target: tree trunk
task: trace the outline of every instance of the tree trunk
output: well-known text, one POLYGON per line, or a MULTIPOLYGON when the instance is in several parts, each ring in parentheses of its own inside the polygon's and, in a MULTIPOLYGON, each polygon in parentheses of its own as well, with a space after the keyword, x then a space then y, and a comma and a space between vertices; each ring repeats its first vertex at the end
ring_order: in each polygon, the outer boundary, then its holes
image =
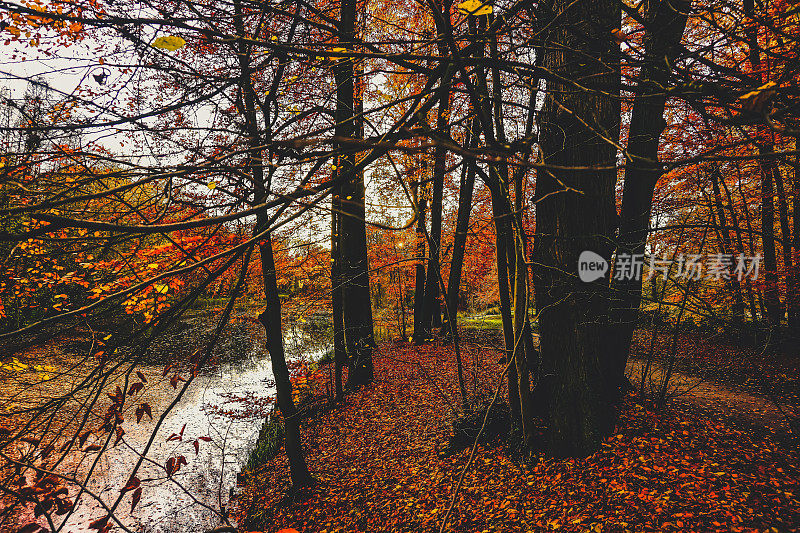
MULTIPOLYGON (((431 338, 434 328, 441 327, 441 310, 439 285, 440 271, 440 254, 442 223, 443 197, 443 191, 447 151, 441 144, 437 144, 434 150, 434 158, 431 209, 431 224, 429 246, 429 256, 425 281, 422 319, 425 338, 431 338)), ((450 81, 444 79, 440 82, 439 93, 439 103, 437 117, 436 132, 446 138, 449 134, 449 117, 450 81)))
POLYGON ((540 342, 544 395, 549 425, 548 440, 552 454, 562 456, 585 455, 593 452, 613 427, 615 395, 606 377, 603 343, 609 308, 609 286, 605 277, 586 284, 578 280, 578 258, 582 251, 591 250, 607 261, 611 258, 616 215, 615 204, 616 156, 620 118, 619 85, 620 76, 619 47, 613 39, 613 31, 619 30, 621 18, 619 1, 607 0, 577 3, 566 0, 555 0, 550 3, 553 19, 549 34, 542 37, 551 45, 544 50, 543 67, 553 74, 547 81, 547 95, 540 119, 540 145, 544 164, 554 166, 538 172, 535 198, 537 202, 534 271, 536 305, 539 315, 540 342), (589 90, 576 90, 573 84, 562 80, 569 80, 589 90))
POLYGON ((343 303, 340 250, 340 234, 341 216, 340 187, 336 187, 333 194, 331 220, 331 279, 333 326, 335 381, 335 393, 337 401, 343 398, 342 374, 344 368, 348 366, 349 360, 346 351, 343 311, 343 303))
POLYGON ((284 419, 285 431, 285 447, 289 462, 292 483, 296 488, 311 485, 314 481, 308 470, 302 451, 299 420, 292 396, 292 389, 289 372, 286 362, 282 338, 281 323, 281 310, 276 279, 276 275, 271 236, 269 232, 259 246, 264 284, 266 310, 258 316, 265 329, 268 349, 277 391, 277 402, 284 419))
POLYGON ((415 181, 412 185, 412 192, 417 208, 417 222, 415 231, 417 244, 417 262, 415 266, 414 320, 414 331, 413 338, 415 345, 424 342, 425 338, 423 319, 423 310, 425 279, 426 237, 426 231, 425 224, 427 204, 427 196, 419 181, 415 181))
MULTIPOLYGON (((474 160, 463 160, 464 167, 459 192, 459 200, 452 255, 449 274, 446 299, 447 303, 447 320, 442 331, 447 335, 451 337, 457 325, 457 312, 459 301, 460 284, 463 268, 463 261, 465 256, 466 242, 473 197, 476 169, 474 160)), ((476 148, 479 135, 479 121, 474 118, 468 146, 476 148)))
MULTIPOLYGON (((341 224, 339 230, 339 254, 341 261, 342 301, 345 343, 351 370, 348 374, 347 387, 352 388, 368 383, 373 379, 372 351, 374 344, 366 239, 365 214, 365 190, 363 172, 356 170, 356 153, 346 146, 338 160, 337 169, 340 175, 341 224)), ((348 58, 337 61, 333 69, 337 87, 336 123, 335 136, 345 138, 358 138, 360 119, 354 118, 357 112, 355 71, 353 60, 348 58)), ((355 37, 356 0, 344 0, 341 4, 341 18, 339 26, 339 41, 347 50, 353 50, 355 37)))
MULTIPOLYGON (((765 280, 764 297, 768 321, 771 328, 779 328, 783 312, 781 308, 778 286, 777 259, 774 230, 774 217, 773 160, 762 158, 760 162, 761 186, 761 225, 762 247, 764 255, 764 272, 765 280)), ((759 146, 759 151, 762 156, 769 156, 772 152, 772 145, 767 146, 759 146)))
MULTIPOLYGON (((710 175, 714 198, 714 205, 720 228, 719 233, 724 254, 733 255, 733 248, 730 237, 730 231, 727 227, 727 219, 723 204, 719 183, 722 179, 719 168, 715 166, 711 171, 710 175)), ((726 283, 734 300, 732 312, 734 318, 740 325, 744 320, 744 302, 742 296, 741 283, 736 276, 731 275, 726 283)))
MULTIPOLYGON (((779 224, 781 231, 782 242, 781 245, 783 264, 783 270, 786 281, 786 297, 785 301, 787 312, 790 306, 789 301, 791 300, 797 289, 794 285, 792 253, 792 237, 790 229, 788 206, 784 185, 784 181, 781 172, 780 165, 776 162, 773 167, 774 171, 775 185, 778 201, 778 206, 779 224)), ((781 310, 781 315, 783 315, 783 310, 781 310)))
MULTIPOLYGON (((662 174, 658 159, 659 139, 666 125, 663 116, 666 98, 663 88, 669 84, 670 65, 677 53, 677 48, 685 28, 690 0, 646 0, 645 8, 644 62, 633 106, 627 150, 623 196, 620 217, 617 256, 639 257, 643 259, 651 214, 654 189, 662 174)), ((608 348, 606 370, 609 385, 617 391, 622 391, 626 380, 625 371, 633 334, 638 319, 642 287, 642 276, 630 276, 629 278, 612 280, 612 296, 611 323, 606 341, 608 348)))
MULTIPOLYGON (((794 168, 794 173, 792 183, 792 245, 793 269, 790 274, 792 281, 790 289, 787 295, 788 319, 789 327, 795 336, 800 335, 800 155, 795 155, 794 168)), ((799 137, 795 137, 795 152, 800 148, 799 137)))
MULTIPOLYGON (((780 325, 782 314, 778 288, 777 259, 774 235, 774 200, 773 177, 775 163, 770 156, 774 151, 772 142, 763 140, 770 138, 772 134, 762 126, 756 128, 755 143, 761 156, 759 160, 761 183, 761 198, 762 202, 761 223, 762 248, 764 256, 764 273, 765 285, 763 297, 765 302, 767 318, 770 328, 774 329, 780 325)), ((760 85, 767 82, 770 74, 768 69, 762 69, 761 50, 758 39, 758 26, 754 0, 744 0, 743 7, 746 19, 744 26, 747 48, 747 55, 756 84, 760 85)))
MULTIPOLYGON (((314 484, 314 479, 309 472, 303 455, 299 421, 294 403, 289 371, 286 363, 281 326, 281 307, 278 290, 271 235, 268 231, 259 245, 266 309, 258 317, 265 329, 266 343, 269 353, 275 382, 278 407, 283 415, 286 434, 285 447, 289 462, 292 484, 297 488, 314 484)), ((271 135, 270 123, 265 124, 263 132, 259 127, 257 112, 257 100, 252 83, 252 69, 250 63, 250 51, 245 40, 240 40, 237 46, 239 65, 241 71, 240 84, 242 95, 240 110, 245 118, 245 131, 247 135, 248 151, 247 169, 252 176, 254 191, 254 205, 263 204, 267 198, 271 176, 265 176, 262 151, 271 135)), ((268 228, 269 218, 267 211, 263 209, 256 214, 255 235, 260 235, 268 228)), ((240 36, 245 36, 241 3, 237 0, 234 5, 236 15, 235 20, 237 32, 240 36)), ((283 67, 275 74, 279 79, 282 75, 283 67)))

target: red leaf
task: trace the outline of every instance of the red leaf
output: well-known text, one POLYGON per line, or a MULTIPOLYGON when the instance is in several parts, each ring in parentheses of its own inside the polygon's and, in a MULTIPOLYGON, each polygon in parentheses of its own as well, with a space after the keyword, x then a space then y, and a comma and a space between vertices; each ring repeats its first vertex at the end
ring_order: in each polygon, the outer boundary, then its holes
POLYGON ((136 410, 137 423, 139 423, 144 414, 147 414, 152 421, 152 416, 151 409, 148 403, 142 403, 136 410))
POLYGON ((194 440, 193 443, 193 447, 194 445, 196 456, 199 452, 199 442, 198 440, 194 440))
POLYGON ((176 373, 170 379, 170 383, 174 389, 176 388, 179 381, 184 381, 184 383, 187 379, 183 378, 176 373))
POLYGON ((213 439, 207 436, 202 436, 198 439, 207 442, 211 442, 212 440, 213 439))
POLYGON ((78 437, 79 445, 80 446, 82 447, 85 443, 88 437, 90 436, 91 432, 89 429, 82 434, 78 437))
POLYGON ((174 473, 178 470, 179 466, 176 467, 176 460, 173 456, 173 458, 169 458, 166 464, 165 469, 168 477, 171 477, 173 473, 174 473))
POLYGON ((122 488, 120 492, 124 493, 125 492, 136 489, 140 487, 140 481, 137 477, 133 476, 128 482, 125 487, 122 488))
POLYGON ((95 529, 99 530, 103 529, 106 525, 110 517, 106 516, 104 517, 91 522, 88 527, 90 528, 88 529, 95 529))
POLYGON ((136 371, 136 374, 142 383, 147 383, 147 380, 141 371, 136 371))
POLYGON ((91 452, 98 451, 102 449, 103 448, 99 445, 95 444, 87 447, 83 450, 82 451, 86 453, 91 452))
POLYGON ((134 491, 132 497, 131 507, 131 511, 132 513, 134 509, 141 499, 142 490, 141 486, 134 491))
POLYGON ((30 523, 18 530, 17 533, 34 533, 39 531, 43 529, 41 526, 35 523, 30 523))
POLYGON ((169 364, 164 368, 162 376, 165 377, 169 372, 172 367, 172 364, 169 364))
POLYGON ((114 443, 114 447, 115 446, 120 442, 122 438, 125 433, 124 429, 121 427, 117 427, 116 430, 116 439, 114 443))
POLYGON ((129 395, 134 395, 138 392, 142 390, 144 388, 144 384, 141 382, 136 382, 131 385, 128 392, 129 395))

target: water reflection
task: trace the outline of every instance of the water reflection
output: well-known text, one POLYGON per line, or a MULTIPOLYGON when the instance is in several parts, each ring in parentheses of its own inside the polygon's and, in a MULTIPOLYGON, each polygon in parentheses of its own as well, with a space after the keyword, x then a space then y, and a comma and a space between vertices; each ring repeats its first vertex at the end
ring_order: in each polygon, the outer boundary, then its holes
MULTIPOLYGON (((154 533, 198 532, 217 526, 220 522, 217 511, 227 505, 230 490, 258 435, 268 401, 275 391, 269 355, 257 344, 243 358, 222 363, 197 377, 180 402, 170 413, 161 428, 138 475, 142 482, 143 489, 140 504, 129 514, 131 493, 126 495, 116 514, 132 531, 154 533), (188 462, 170 479, 165 479, 163 466, 169 458, 184 455, 188 462), (211 437, 210 443, 198 439, 198 453, 193 442, 201 437, 211 437), (181 439, 168 441, 169 436, 182 432, 181 439)), ((143 450, 155 425, 145 417, 141 424, 125 423, 125 442, 103 454, 88 487, 106 502, 113 502, 127 481, 131 468, 138 456, 137 450, 143 450)), ((299 325, 287 327, 285 334, 286 351, 289 357, 304 356, 313 359, 321 358, 328 349, 327 340, 299 325)), ((104 514, 94 499, 84 497, 63 531, 75 533, 89 532, 88 523, 104 514)), ((169 400, 172 389, 166 384, 163 395, 169 400)))

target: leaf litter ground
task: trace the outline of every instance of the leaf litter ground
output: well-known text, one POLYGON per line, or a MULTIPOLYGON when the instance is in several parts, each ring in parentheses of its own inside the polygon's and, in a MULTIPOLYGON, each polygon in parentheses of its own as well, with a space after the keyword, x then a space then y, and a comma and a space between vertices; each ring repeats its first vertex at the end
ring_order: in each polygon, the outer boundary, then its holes
MULTIPOLYGON (((516 531, 796 531, 800 526, 800 474, 797 454, 790 442, 764 431, 745 429, 686 404, 673 404, 659 414, 651 411, 628 398, 615 435, 603 442, 599 451, 585 459, 559 460, 541 457, 524 464, 501 440, 480 444, 446 529, 463 532, 516 531)), ((344 404, 304 421, 303 436, 309 467, 320 483, 312 489, 288 499, 288 464, 283 453, 243 479, 239 501, 239 523, 251 531, 274 531, 291 527, 303 532, 436 532, 452 497, 456 481, 469 456, 469 449, 445 454, 459 400, 452 346, 417 346, 384 343, 375 354, 376 378, 374 384, 347 395, 344 404)), ((462 351, 470 388, 492 392, 501 373, 498 352, 484 346, 466 345, 462 351)))

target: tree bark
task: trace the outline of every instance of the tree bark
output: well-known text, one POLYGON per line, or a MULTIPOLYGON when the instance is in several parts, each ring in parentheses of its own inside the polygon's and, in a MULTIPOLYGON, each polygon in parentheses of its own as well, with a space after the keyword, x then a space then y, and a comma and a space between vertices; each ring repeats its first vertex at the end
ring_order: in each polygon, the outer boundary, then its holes
MULTIPOLYGON (((440 271, 440 251, 442 226, 443 192, 447 151, 440 143, 434 149, 434 159, 430 216, 431 221, 430 238, 428 245, 429 256, 425 281, 422 319, 425 338, 432 337, 434 328, 441 327, 441 310, 439 285, 440 271)), ((443 79, 440 83, 439 92, 439 102, 437 116, 436 132, 446 138, 449 134, 450 80, 443 79)))
MULTIPOLYGON (((281 306, 279 296, 271 235, 268 231, 259 244, 266 308, 258 317, 265 329, 266 343, 270 356, 276 388, 277 403, 283 417, 286 433, 285 448, 289 461, 291 480, 295 488, 311 485, 315 481, 309 472, 303 455, 299 421, 294 403, 289 371, 286 363, 281 326, 281 306)), ((250 64, 250 51, 245 41, 241 39, 237 45, 239 65, 241 71, 240 86, 242 92, 241 111, 245 119, 245 131, 247 135, 248 151, 247 169, 252 177, 254 190, 253 199, 254 205, 263 204, 268 195, 271 176, 265 175, 262 150, 271 136, 270 122, 265 123, 263 132, 259 127, 257 111, 257 100, 252 83, 253 71, 250 64)), ((256 214, 255 235, 260 235, 268 228, 269 220, 268 212, 264 208, 256 214)), ((237 0, 234 5, 236 15, 235 20, 238 35, 245 36, 241 3, 237 0)), ((279 67, 276 77, 282 77, 283 68, 279 67)))
POLYGON ((619 1, 607 0, 584 2, 556 0, 549 3, 553 23, 544 38, 550 45, 543 52, 543 67, 553 75, 547 79, 547 95, 540 119, 540 146, 544 164, 555 166, 538 171, 535 199, 537 203, 534 257, 534 279, 536 306, 539 316, 540 344, 544 394, 548 419, 548 442, 552 453, 559 456, 580 456, 592 453, 613 427, 615 399, 606 376, 603 343, 609 308, 609 290, 607 278, 585 283, 578 280, 578 258, 582 250, 592 250, 607 261, 611 258, 616 214, 615 203, 616 157, 620 120, 619 85, 620 76, 619 47, 613 39, 613 30, 619 31, 621 16, 619 1), (571 81, 586 89, 577 89, 571 81))
MULTIPOLYGON (((620 217, 617 255, 643 256, 649 227, 655 186, 662 174, 658 159, 659 139, 666 125, 663 116, 666 100, 665 88, 669 83, 671 64, 676 55, 685 27, 691 0, 646 0, 645 7, 644 61, 634 100, 628 141, 623 194, 620 217)), ((626 380, 625 371, 633 334, 639 315, 642 286, 642 276, 626 279, 613 279, 612 284, 611 326, 608 330, 606 342, 608 349, 606 372, 609 385, 621 393, 626 380)))
POLYGON ((412 193, 417 209, 417 223, 415 228, 417 247, 417 261, 415 267, 414 319, 414 331, 413 338, 415 345, 424 342, 425 338, 423 316, 423 310, 425 279, 426 237, 426 230, 425 226, 426 222, 427 196, 419 180, 412 183, 412 193))
MULTIPOLYGON (((476 169, 474 160, 463 160, 464 167, 459 192, 459 200, 452 255, 448 279, 447 294, 447 306, 448 316, 442 332, 451 337, 457 325, 457 311, 459 303, 460 286, 466 247, 466 243, 473 197, 476 169)), ((476 148, 479 137, 479 121, 474 118, 470 135, 469 147, 476 148)))
MULTIPOLYGON (((348 373, 347 387, 352 388, 368 383, 373 379, 372 351, 374 344, 367 252, 365 218, 365 190, 363 173, 356 169, 356 154, 350 147, 340 148, 341 154, 338 159, 337 170, 340 174, 341 223, 340 228, 339 255, 341 260, 342 300, 345 344, 351 369, 348 373)), ((354 139, 360 136, 360 118, 357 118, 356 81, 353 59, 348 58, 338 60, 333 67, 337 88, 335 136, 354 139)), ((341 4, 341 16, 339 26, 339 41, 347 50, 353 50, 355 41, 356 0, 343 0, 341 4)))

